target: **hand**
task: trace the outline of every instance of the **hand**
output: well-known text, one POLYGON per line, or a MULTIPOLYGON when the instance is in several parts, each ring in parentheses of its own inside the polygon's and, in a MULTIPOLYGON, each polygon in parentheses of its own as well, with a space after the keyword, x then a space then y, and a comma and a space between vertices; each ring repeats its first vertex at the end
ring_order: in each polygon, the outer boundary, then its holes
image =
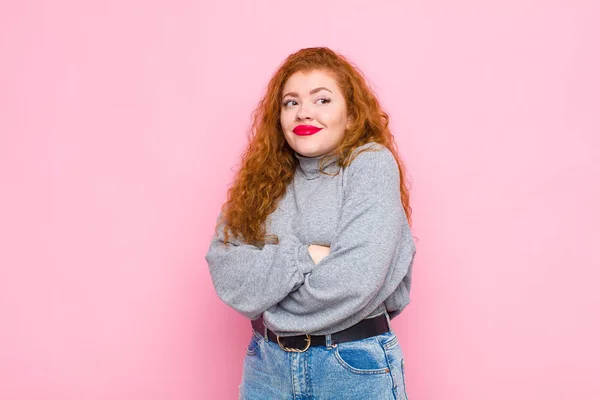
POLYGON ((309 253, 311 256, 315 264, 317 264, 325 257, 330 254, 330 247, 326 246, 316 245, 309 245, 308 248, 309 253))

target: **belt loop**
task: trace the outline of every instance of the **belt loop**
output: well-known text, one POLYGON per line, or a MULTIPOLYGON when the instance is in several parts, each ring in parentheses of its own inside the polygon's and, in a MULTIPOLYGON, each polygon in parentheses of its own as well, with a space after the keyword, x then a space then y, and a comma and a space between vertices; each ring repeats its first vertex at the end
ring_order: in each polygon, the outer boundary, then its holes
POLYGON ((263 318, 264 333, 264 337, 267 343, 268 341, 269 343, 269 340, 267 328, 266 323, 265 325, 264 320, 263 318))
POLYGON ((387 307, 384 311, 384 313, 385 313, 388 326, 388 331, 391 331, 392 330, 390 317, 387 311, 387 307))
POLYGON ((332 345, 331 340, 331 334, 326 334, 325 336, 325 340, 326 348, 329 349, 330 349, 332 345))

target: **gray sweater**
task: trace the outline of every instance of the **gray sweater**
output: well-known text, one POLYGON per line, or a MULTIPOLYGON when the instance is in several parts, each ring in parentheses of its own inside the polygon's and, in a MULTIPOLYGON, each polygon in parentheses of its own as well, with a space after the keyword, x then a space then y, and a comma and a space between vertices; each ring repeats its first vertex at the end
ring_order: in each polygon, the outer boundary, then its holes
MULTIPOLYGON (((388 148, 375 143, 369 143, 356 150, 373 146, 377 151, 369 150, 361 153, 336 176, 320 174, 317 167, 320 157, 308 158, 295 153, 300 163, 295 174, 277 208, 266 220, 267 233, 279 236, 279 244, 266 244, 261 248, 231 238, 227 248, 223 243, 223 228, 221 224, 212 239, 205 257, 217 295, 227 304, 248 318, 255 319, 262 314, 267 327, 280 336, 288 336, 306 333, 320 335, 332 333, 350 327, 365 318, 377 315, 387 309, 392 319, 408 305, 413 261, 416 249, 400 197, 400 178, 396 162, 388 148), (308 251, 309 244, 330 246, 330 254, 315 265, 308 251)), ((335 172, 339 167, 333 162, 326 166, 325 171, 335 172)))

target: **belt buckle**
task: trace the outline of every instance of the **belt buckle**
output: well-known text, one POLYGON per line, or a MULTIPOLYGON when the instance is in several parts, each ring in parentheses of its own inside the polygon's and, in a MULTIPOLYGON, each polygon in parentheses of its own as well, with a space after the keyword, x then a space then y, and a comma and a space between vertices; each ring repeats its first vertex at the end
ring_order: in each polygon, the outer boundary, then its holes
POLYGON ((305 334, 308 338, 304 340, 307 341, 307 346, 302 349, 290 348, 286 346, 282 345, 282 344, 278 335, 277 336, 277 341, 280 347, 284 350, 288 352, 296 352, 301 353, 306 351, 310 346, 311 342, 311 338, 309 334, 305 334))

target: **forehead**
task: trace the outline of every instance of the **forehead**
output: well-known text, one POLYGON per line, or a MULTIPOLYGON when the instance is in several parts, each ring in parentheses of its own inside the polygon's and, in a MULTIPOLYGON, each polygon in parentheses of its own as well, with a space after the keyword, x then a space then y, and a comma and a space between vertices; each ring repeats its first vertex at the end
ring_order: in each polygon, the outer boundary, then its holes
POLYGON ((296 92, 300 95, 308 95, 308 92, 313 89, 319 87, 325 87, 333 92, 340 91, 336 80, 331 73, 321 70, 315 70, 311 71, 299 71, 293 74, 288 78, 283 87, 283 92, 284 94, 290 91, 296 92))

